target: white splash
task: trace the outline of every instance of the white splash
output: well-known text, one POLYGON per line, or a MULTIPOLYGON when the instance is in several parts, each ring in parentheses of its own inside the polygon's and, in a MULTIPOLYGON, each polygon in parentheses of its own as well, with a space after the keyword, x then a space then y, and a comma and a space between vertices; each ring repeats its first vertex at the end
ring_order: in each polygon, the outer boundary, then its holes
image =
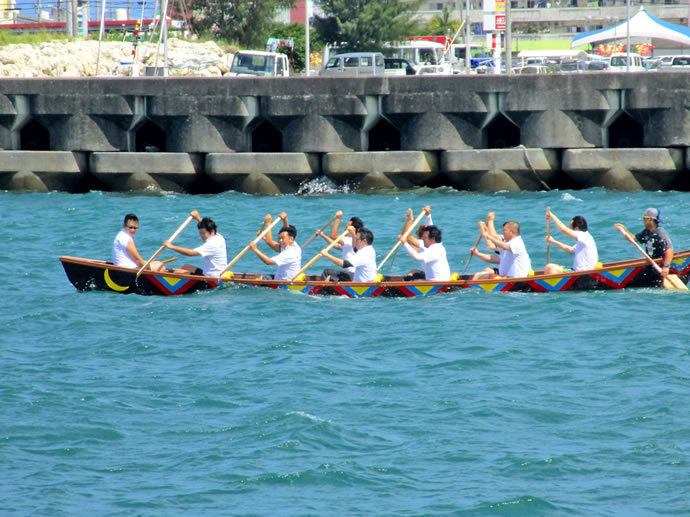
POLYGON ((575 201, 582 202, 583 200, 572 195, 570 193, 564 192, 562 195, 561 199, 564 201, 575 201))

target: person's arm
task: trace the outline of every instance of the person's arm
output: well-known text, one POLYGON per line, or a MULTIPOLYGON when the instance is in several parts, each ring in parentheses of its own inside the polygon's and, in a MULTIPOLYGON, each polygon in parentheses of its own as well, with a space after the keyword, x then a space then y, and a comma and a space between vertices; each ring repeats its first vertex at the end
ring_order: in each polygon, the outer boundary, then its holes
POLYGON ((140 256, 132 238, 127 245, 127 252, 130 257, 137 265, 142 266, 146 263, 140 256))
MULTIPOLYGON (((270 230, 264 235, 263 239, 270 248, 277 252, 280 252, 280 248, 278 243, 273 240, 272 234, 272 230, 270 230)), ((266 214, 264 223, 267 225, 270 225, 272 221, 270 214, 266 214)))
POLYGON ((423 262, 423 253, 421 253, 417 250, 411 245, 409 243, 402 240, 402 236, 398 236, 401 243, 402 242, 405 249, 410 256, 414 260, 419 262, 423 262))
POLYGON ((489 235, 492 235, 497 238, 501 238, 498 234, 495 229, 495 212, 489 212, 487 216, 487 219, 486 224, 489 235))
MULTIPOLYGON (((341 219, 342 221, 343 212, 339 210, 336 213, 335 220, 331 228, 330 236, 331 242, 337 238, 339 234, 339 230, 341 219)), ((338 246, 337 244, 336 247, 338 246)))
POLYGON ((165 241, 163 244, 166 248, 170 249, 178 253, 188 256, 197 256, 202 255, 195 250, 177 246, 173 244, 169 241, 165 241))
MULTIPOLYGON (((414 215, 412 209, 408 208, 405 215, 405 220, 403 228, 401 235, 405 233, 408 230, 414 219, 414 215)), ((418 252, 419 248, 419 242, 417 238, 412 235, 411 231, 407 238, 407 242, 409 242, 418 252)))
POLYGON ((560 231, 572 239, 577 240, 577 236, 574 230, 565 225, 556 215, 549 211, 547 211, 546 216, 546 220, 553 220, 559 230, 560 231))
POLYGON ((329 259, 330 260, 339 267, 343 268, 344 267, 345 267, 344 263, 345 261, 339 258, 332 255, 328 252, 327 251, 323 251, 322 250, 321 255, 329 259))
POLYGON ((485 261, 490 263, 499 264, 500 260, 498 256, 494 254, 484 253, 477 250, 477 248, 470 248, 470 253, 485 261))
POLYGON ((670 265, 673 258, 674 252, 674 248, 667 248, 664 255, 664 260, 662 266, 662 274, 664 277, 668 277, 670 265))
POLYGON ((251 249, 253 250, 262 261, 263 262, 268 265, 276 265, 276 262, 272 259, 259 250, 256 243, 253 240, 250 244, 251 249))
POLYGON ((495 252, 497 248, 495 244, 488 238, 489 231, 488 226, 484 221, 479 221, 478 225, 480 229, 483 238, 487 247, 490 251, 495 252))
POLYGON ((574 254, 574 249, 573 247, 555 240, 553 237, 547 236, 545 239, 547 243, 553 244, 555 245, 564 251, 571 254, 574 254))
POLYGON ((492 242, 495 246, 505 250, 507 251, 511 249, 508 243, 502 240, 501 238, 492 236, 491 234, 487 234, 487 240, 492 242))

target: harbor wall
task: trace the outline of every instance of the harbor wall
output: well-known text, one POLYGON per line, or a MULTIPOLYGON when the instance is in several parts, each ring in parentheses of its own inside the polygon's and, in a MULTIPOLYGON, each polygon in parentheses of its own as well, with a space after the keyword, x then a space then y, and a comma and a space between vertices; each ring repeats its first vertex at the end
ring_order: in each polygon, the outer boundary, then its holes
POLYGON ((356 190, 448 186, 459 189, 481 191, 603 187, 622 190, 690 190, 690 97, 688 72, 649 72, 492 76, 440 76, 361 78, 156 78, 0 79, 0 189, 83 192, 94 189, 120 191, 157 189, 196 193, 232 190, 261 194, 293 193, 309 182, 324 180, 356 190))

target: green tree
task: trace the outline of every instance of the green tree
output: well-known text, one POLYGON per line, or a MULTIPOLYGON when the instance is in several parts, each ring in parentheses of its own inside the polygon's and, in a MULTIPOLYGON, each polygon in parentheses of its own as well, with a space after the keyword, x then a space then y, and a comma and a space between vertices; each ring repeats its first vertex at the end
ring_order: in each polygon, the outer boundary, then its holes
POLYGON ((412 19, 421 1, 414 3, 403 3, 399 0, 321 0, 320 4, 326 18, 314 17, 314 27, 319 34, 322 41, 336 47, 343 51, 380 51, 385 42, 402 40, 419 32, 419 23, 412 19))
POLYGON ((235 42, 244 48, 264 49, 276 10, 280 7, 290 7, 294 6, 294 0, 188 0, 186 15, 191 30, 199 36, 206 36, 211 35, 217 39, 221 39, 227 42, 235 42))
MULTIPOLYGON (((288 39, 292 38, 294 43, 294 51, 290 52, 289 49, 280 49, 279 51, 287 55, 295 72, 302 72, 305 68, 305 54, 306 50, 305 33, 305 25, 298 23, 287 24, 273 24, 270 29, 270 37, 281 39, 288 39)), ((317 51, 323 49, 323 44, 318 38, 313 29, 310 32, 310 48, 311 52, 317 51)))
POLYGON ((460 26, 461 22, 450 18, 451 11, 444 5, 440 16, 435 16, 428 21, 424 28, 425 35, 432 35, 437 36, 444 35, 448 35, 448 29, 451 29, 451 37, 453 36, 460 26))

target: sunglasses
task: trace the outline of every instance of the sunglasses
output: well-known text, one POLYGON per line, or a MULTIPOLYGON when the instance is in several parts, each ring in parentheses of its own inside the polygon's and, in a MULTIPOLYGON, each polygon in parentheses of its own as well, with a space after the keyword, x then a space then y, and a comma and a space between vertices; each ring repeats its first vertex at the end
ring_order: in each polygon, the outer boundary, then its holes
POLYGON ((131 230, 138 230, 138 226, 129 226, 128 224, 127 228, 131 230))

